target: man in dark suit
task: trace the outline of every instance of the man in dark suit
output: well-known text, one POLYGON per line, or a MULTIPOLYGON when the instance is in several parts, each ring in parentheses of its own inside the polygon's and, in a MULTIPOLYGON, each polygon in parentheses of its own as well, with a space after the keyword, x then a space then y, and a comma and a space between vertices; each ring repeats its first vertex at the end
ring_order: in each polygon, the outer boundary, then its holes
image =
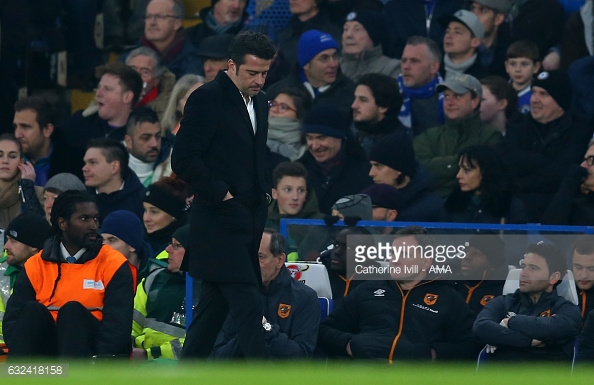
POLYGON ((191 220, 191 230, 194 235, 190 244, 189 272, 192 277, 202 279, 201 293, 195 317, 189 328, 181 358, 205 358, 210 354, 216 338, 228 313, 237 327, 239 343, 246 357, 263 359, 266 355, 264 334, 270 325, 263 323, 263 312, 260 295, 261 275, 258 258, 258 250, 267 214, 267 205, 271 188, 267 175, 266 158, 267 119, 268 109, 266 97, 260 91, 264 84, 275 49, 269 38, 262 34, 247 30, 236 36, 229 47, 228 72, 220 71, 215 79, 192 93, 187 102, 172 156, 172 168, 179 177, 189 183, 196 195, 191 220))

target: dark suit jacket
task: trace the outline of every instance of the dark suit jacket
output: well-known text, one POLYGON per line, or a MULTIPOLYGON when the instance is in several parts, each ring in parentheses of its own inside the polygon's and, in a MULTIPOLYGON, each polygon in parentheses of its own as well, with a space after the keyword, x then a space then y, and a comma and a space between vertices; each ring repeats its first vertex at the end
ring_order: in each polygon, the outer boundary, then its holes
POLYGON ((261 278, 257 253, 267 213, 266 195, 271 189, 266 166, 266 148, 268 107, 266 96, 262 92, 254 97, 257 127, 255 136, 246 107, 240 92, 225 72, 220 71, 216 78, 192 93, 187 102, 180 128, 176 138, 172 158, 172 170, 190 185, 195 194, 194 203, 190 219, 192 235, 190 250, 189 272, 194 277, 216 282, 260 282, 261 278), (222 201, 228 191, 235 197, 227 201, 222 201))

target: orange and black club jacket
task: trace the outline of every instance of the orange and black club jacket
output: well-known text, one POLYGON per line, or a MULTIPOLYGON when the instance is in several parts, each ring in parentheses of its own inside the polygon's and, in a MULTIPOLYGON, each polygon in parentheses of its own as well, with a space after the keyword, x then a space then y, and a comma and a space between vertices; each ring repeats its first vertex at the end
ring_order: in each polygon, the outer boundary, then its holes
POLYGON ((437 360, 474 358, 479 350, 472 333, 474 315, 460 294, 448 283, 437 280, 422 281, 410 290, 404 291, 394 280, 368 281, 356 288, 345 297, 342 306, 337 307, 320 325, 318 344, 328 355, 347 356, 346 347, 349 343, 354 358, 385 359, 390 363, 396 360, 432 360, 431 350, 435 351, 437 360))

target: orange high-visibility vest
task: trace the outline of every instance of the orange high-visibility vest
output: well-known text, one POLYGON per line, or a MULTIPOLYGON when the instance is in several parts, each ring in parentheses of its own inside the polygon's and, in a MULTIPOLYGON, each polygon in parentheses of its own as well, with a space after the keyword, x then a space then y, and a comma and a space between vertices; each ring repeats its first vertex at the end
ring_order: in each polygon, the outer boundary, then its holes
POLYGON ((41 258, 42 251, 27 260, 25 264, 25 271, 36 293, 36 301, 47 307, 55 321, 59 309, 68 302, 73 301, 79 302, 91 312, 98 320, 102 321, 105 289, 118 269, 124 264, 128 264, 127 259, 119 252, 104 244, 95 258, 82 264, 58 263, 54 261, 46 261, 41 258), (51 296, 55 284, 56 288, 53 298, 51 296), (61 275, 58 280, 58 271, 61 275))

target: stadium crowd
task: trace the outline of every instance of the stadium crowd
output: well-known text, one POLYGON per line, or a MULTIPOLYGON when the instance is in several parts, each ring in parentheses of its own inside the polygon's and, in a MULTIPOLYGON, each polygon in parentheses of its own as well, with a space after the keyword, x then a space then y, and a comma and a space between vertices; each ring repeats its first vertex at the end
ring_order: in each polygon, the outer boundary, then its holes
MULTIPOLYGON (((193 232, 189 213, 201 195, 171 169, 178 129, 193 129, 183 111, 190 94, 228 70, 229 47, 237 35, 251 30, 271 36, 277 48, 263 90, 268 101, 267 172, 272 197, 258 254, 267 352, 273 358, 343 357, 392 361, 475 359, 483 347, 497 360, 572 360, 577 349, 581 360, 594 360, 594 240, 591 235, 578 236, 569 251, 540 241, 512 251, 511 263, 520 267, 519 289, 502 294, 510 253, 499 237, 470 238, 468 258, 456 267, 456 280, 441 280, 431 272, 432 259, 401 260, 403 272, 372 281, 360 281, 346 273, 347 235, 392 235, 392 245, 432 245, 433 237, 423 227, 357 228, 357 221, 570 225, 594 226, 594 17, 592 0, 577 2, 550 0, 296 0, 272 2, 285 13, 248 12, 250 0, 215 0, 200 12, 201 23, 184 28, 188 0, 96 1, 82 8, 73 1, 7 0, 1 9, 0 82, 0 227, 4 232, 4 256, 0 263, 0 335, 9 359, 34 356, 117 357, 140 359, 180 359, 185 338, 186 315, 185 282, 191 240, 202 235, 193 232), (95 99, 85 108, 66 115, 57 90, 35 85, 33 73, 49 72, 50 63, 39 64, 39 45, 49 52, 68 49, 68 87, 95 87, 95 99), (291 277, 287 261, 316 261, 326 266, 336 306, 322 321, 314 290, 291 277), (292 226, 286 239, 279 232, 281 218, 324 219, 328 225, 314 229, 292 226), (577 307, 556 291, 568 270, 575 276, 577 307), (93 39, 92 21, 99 12, 104 18, 104 43, 100 51, 93 39), (23 70, 30 87, 17 100, 23 70), (116 52, 117 60, 101 62, 105 52, 116 52), (332 226, 340 218, 348 225, 346 229, 332 226)), ((216 339, 211 359, 246 358, 235 327, 227 321, 216 339)))

